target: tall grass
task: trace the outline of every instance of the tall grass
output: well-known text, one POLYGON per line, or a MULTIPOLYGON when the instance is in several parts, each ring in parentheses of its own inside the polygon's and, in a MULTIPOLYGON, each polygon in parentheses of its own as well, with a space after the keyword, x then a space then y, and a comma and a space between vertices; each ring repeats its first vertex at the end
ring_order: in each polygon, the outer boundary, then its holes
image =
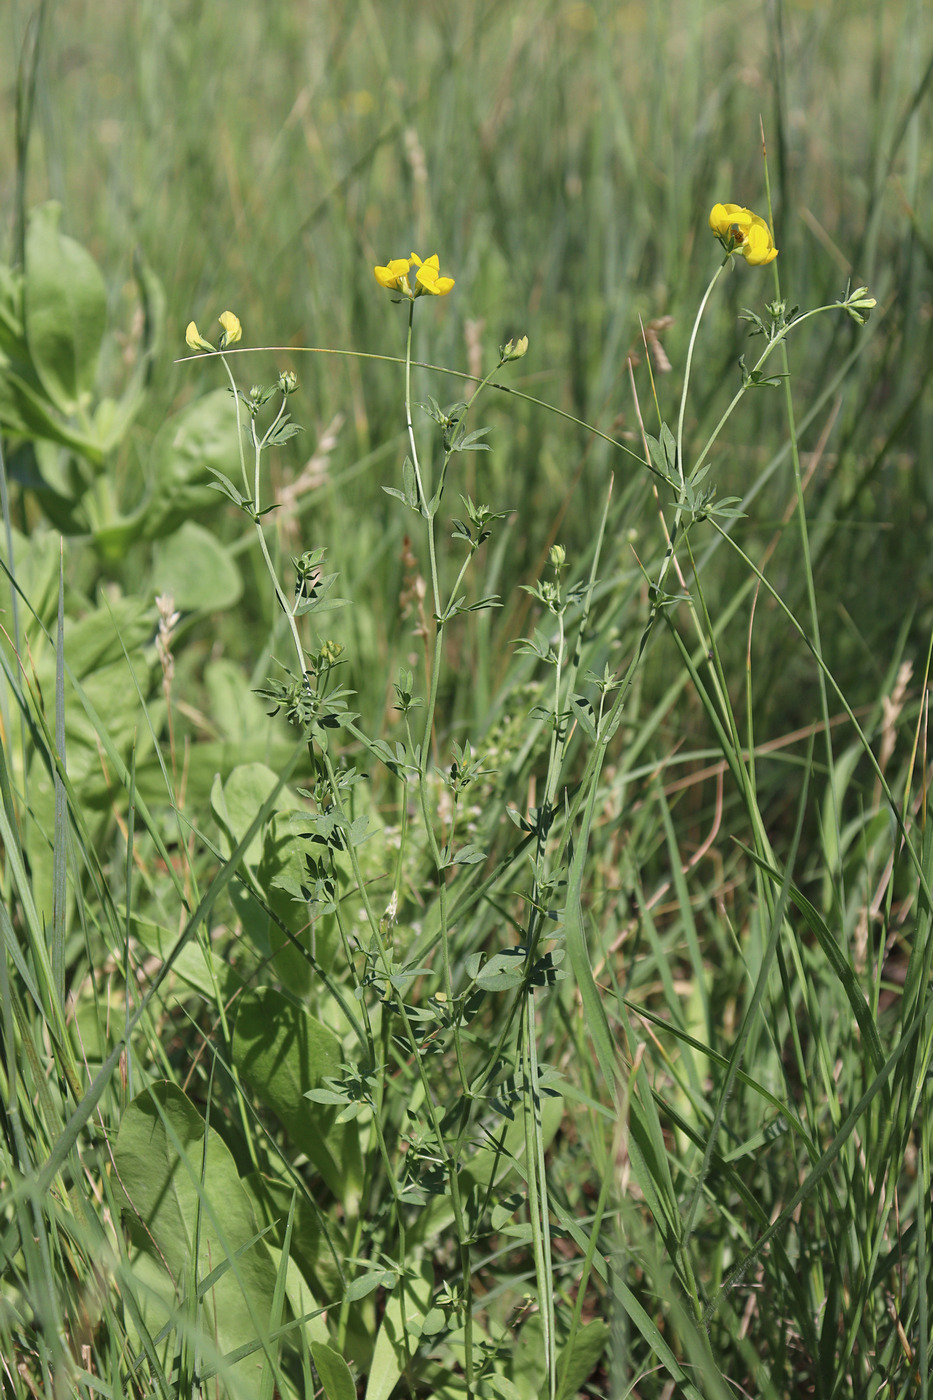
MULTIPOLYGON (((3 1064, 0 1333, 4 1394, 43 1394, 446 1395, 927 1396, 929 1388, 931 829, 927 820, 930 497, 925 468, 931 414, 930 23, 923 5, 511 4, 49 7, 36 13, 16 2, 0 72, 21 116, 0 147, 11 266, 28 207, 58 198, 66 227, 104 269, 111 326, 99 379, 116 396, 138 362, 134 249, 164 286, 169 346, 150 366, 142 412, 104 465, 114 516, 158 508, 167 419, 225 384, 216 360, 181 364, 185 323, 234 307, 255 350, 226 356, 240 389, 297 372, 288 407, 305 431, 262 460, 263 531, 204 485, 171 507, 218 542, 212 593, 153 603, 192 576, 176 533, 57 535, 34 485, 52 456, 15 433, 4 439, 5 598, 0 789, 3 1064), (786 381, 748 393, 714 440, 712 480, 742 514, 693 522, 667 562, 676 493, 640 462, 661 420, 676 430, 693 320, 718 256, 705 219, 717 199, 765 207, 759 118, 767 139, 778 263, 724 272, 697 331, 679 462, 690 472, 762 346, 738 315, 781 294, 805 311, 866 283, 879 303, 866 327, 841 313, 817 317, 788 336, 786 381), (529 355, 496 371, 468 426, 490 425, 489 452, 459 455, 435 525, 382 491, 403 486, 405 320, 370 270, 411 250, 439 253, 456 291, 417 303, 413 399, 464 400, 508 338, 529 335, 529 355), (332 639, 346 647, 330 683, 355 692, 307 749, 271 709, 269 688, 332 639), (464 561, 447 527, 463 492, 501 512, 462 590, 468 604, 497 593, 503 605, 434 626, 428 533, 433 527, 443 593, 464 561), (272 579, 292 597, 294 557, 322 548, 346 609, 299 618, 297 653, 272 579)), ((231 405, 220 395, 197 450, 240 484, 231 405)), ((422 414, 415 445, 435 483, 444 451, 422 414)))

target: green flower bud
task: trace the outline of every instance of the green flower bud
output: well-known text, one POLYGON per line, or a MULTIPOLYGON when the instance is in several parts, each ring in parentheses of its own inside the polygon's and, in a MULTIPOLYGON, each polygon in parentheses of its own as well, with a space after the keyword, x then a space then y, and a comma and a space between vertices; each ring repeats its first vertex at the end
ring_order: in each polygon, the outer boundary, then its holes
POLYGON ((522 358, 527 352, 529 343, 527 335, 521 337, 516 341, 510 339, 505 346, 500 348, 500 362, 505 363, 522 358))

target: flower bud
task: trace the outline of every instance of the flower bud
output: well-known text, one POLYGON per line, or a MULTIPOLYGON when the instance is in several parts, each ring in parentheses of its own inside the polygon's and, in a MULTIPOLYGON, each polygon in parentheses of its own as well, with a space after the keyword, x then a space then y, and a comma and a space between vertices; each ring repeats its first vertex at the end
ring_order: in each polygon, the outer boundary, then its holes
POLYGON ((277 386, 280 392, 286 397, 296 391, 298 384, 297 377, 293 371, 284 371, 279 374, 277 382, 277 386))
POLYGON ((500 362, 504 364, 508 362, 520 359, 527 353, 529 343, 527 335, 521 337, 516 341, 510 339, 505 346, 500 348, 500 362))

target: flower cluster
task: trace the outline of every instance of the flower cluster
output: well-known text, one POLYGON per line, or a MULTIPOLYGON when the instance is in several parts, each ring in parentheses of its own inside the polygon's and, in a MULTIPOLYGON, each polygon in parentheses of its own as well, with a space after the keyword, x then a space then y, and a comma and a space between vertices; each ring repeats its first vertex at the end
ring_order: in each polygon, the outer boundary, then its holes
MULTIPOLYGON (((234 313, 228 310, 222 313, 218 319, 222 327, 222 331, 216 348, 222 350, 240 341, 242 334, 241 323, 234 313)), ((188 325, 186 331, 186 342, 192 350, 214 351, 215 346, 201 335, 196 324, 192 319, 188 325)))
POLYGON ((435 254, 424 261, 414 252, 409 258, 393 259, 385 266, 374 266, 374 274, 378 284, 391 291, 397 291, 412 300, 424 293, 440 296, 447 295, 455 285, 454 279, 440 276, 439 256, 435 254), (417 269, 412 279, 409 274, 413 266, 417 269))
POLYGON ((764 219, 745 208, 731 203, 726 204, 716 203, 709 216, 709 227, 718 238, 727 253, 743 256, 751 266, 763 266, 774 260, 778 254, 770 228, 764 219))

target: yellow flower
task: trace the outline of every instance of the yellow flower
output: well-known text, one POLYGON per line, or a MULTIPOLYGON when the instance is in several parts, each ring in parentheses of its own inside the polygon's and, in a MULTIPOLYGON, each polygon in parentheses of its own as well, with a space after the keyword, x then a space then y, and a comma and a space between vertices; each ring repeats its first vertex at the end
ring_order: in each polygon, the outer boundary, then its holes
POLYGON ((454 279, 440 276, 439 258, 436 254, 424 261, 413 252, 408 259, 392 259, 386 266, 374 266, 374 275, 378 283, 388 290, 400 292, 412 300, 424 293, 441 296, 447 295, 455 284, 454 279), (409 278, 409 274, 412 267, 417 269, 414 279, 409 278))
POLYGON ((727 252, 743 256, 750 266, 762 266, 771 262, 778 254, 770 228, 764 219, 741 205, 716 203, 709 216, 709 227, 716 235, 727 252))
POLYGON ((416 276, 416 281, 420 289, 433 295, 446 296, 455 285, 454 279, 440 276, 439 263, 439 257, 435 254, 422 263, 416 254, 412 254, 412 261, 419 266, 416 276))
POLYGON ((219 344, 221 349, 238 342, 242 336, 242 330, 241 323, 234 313, 225 310, 218 319, 223 329, 219 344))
POLYGON ((410 265, 410 259, 393 259, 385 266, 374 266, 374 274, 380 285, 390 290, 403 291, 410 295, 410 291, 407 281, 407 275, 410 265))
POLYGON ((188 346, 193 350, 201 350, 214 351, 214 346, 200 335, 196 324, 192 319, 187 326, 185 339, 188 346))

